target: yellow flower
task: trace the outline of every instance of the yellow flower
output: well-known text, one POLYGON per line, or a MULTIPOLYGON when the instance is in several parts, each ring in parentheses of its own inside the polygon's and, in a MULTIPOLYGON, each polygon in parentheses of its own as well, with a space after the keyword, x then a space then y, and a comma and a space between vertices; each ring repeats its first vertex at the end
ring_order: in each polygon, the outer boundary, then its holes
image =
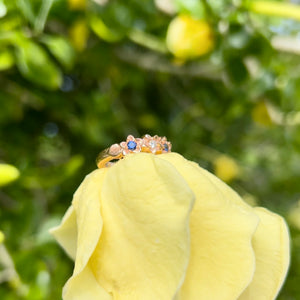
POLYGON ((52 233, 65 250, 75 261, 74 273, 63 289, 63 300, 105 300, 109 299, 130 300, 138 299, 149 300, 195 300, 202 299, 241 300, 274 299, 283 283, 289 264, 289 236, 287 226, 281 217, 263 208, 253 208, 248 205, 232 190, 215 176, 176 153, 171 153, 156 155, 145 153, 129 154, 111 167, 96 170, 87 176, 74 195, 73 201, 62 221, 61 225, 53 229, 52 233))
POLYGON ((183 59, 194 58, 205 54, 209 52, 213 49, 214 45, 213 31, 210 25, 206 21, 193 19, 191 16, 185 15, 179 15, 171 21, 167 32, 166 43, 169 50, 172 53, 177 57, 183 59))
POLYGON ((216 176, 222 180, 226 182, 230 182, 236 178, 237 178, 240 173, 240 169, 238 165, 235 161, 235 160, 226 155, 220 155, 213 161, 216 176))
POLYGON ((19 178, 20 174, 19 170, 14 166, 9 164, 0 164, 0 186, 3 186, 8 184, 14 181, 19 178))

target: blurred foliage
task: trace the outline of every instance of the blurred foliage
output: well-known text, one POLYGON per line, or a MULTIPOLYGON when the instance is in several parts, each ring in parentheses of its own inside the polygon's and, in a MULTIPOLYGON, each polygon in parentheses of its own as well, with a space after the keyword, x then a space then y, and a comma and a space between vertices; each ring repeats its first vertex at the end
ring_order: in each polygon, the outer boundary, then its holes
POLYGON ((285 300, 300 299, 300 229, 299 225, 300 173, 300 57, 299 24, 300 9, 297 5, 279 1, 271 1, 141 0, 85 0, 0 0, 0 163, 13 165, 6 175, 18 179, 0 189, 0 230, 5 234, 5 241, 0 246, 0 299, 61 299, 61 288, 72 271, 72 263, 48 234, 48 229, 57 224, 70 203, 73 193, 86 174, 95 168, 94 160, 98 152, 113 143, 121 141, 130 133, 137 136, 147 133, 167 136, 173 142, 173 149, 223 178, 251 204, 264 206, 285 216, 289 223, 293 240, 291 269, 285 285, 278 299, 285 300), (179 15, 184 20, 193 18, 210 29, 213 35, 186 32, 173 36, 175 46, 199 47, 208 43, 207 38, 213 39, 210 49, 201 53, 194 49, 187 49, 192 57, 173 57, 166 42, 170 23, 179 15))

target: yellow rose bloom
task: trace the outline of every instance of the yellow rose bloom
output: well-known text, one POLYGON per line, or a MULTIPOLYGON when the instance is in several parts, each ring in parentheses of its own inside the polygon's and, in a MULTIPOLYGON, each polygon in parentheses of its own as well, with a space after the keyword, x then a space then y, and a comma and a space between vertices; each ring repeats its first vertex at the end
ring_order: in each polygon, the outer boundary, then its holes
POLYGON ((174 54, 177 58, 183 59, 194 58, 205 54, 211 51, 214 46, 214 42, 213 31, 210 25, 204 20, 197 20, 187 15, 180 15, 172 20, 168 28, 166 40, 166 44, 170 52, 174 54))
POLYGON ((154 300, 200 300, 246 300, 275 299, 286 275, 289 263, 289 236, 287 227, 283 218, 263 208, 253 208, 248 205, 230 188, 215 176, 176 153, 155 155, 147 153, 136 153, 127 156, 110 167, 95 170, 86 177, 75 193, 72 203, 60 225, 52 230, 52 234, 75 262, 74 272, 63 289, 63 300, 113 300, 154 300))

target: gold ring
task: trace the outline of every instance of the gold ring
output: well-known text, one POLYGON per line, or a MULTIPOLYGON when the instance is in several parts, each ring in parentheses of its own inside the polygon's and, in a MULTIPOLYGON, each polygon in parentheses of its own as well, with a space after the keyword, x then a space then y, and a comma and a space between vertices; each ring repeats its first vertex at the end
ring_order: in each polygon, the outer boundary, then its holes
POLYGON ((100 168, 109 167, 112 163, 112 161, 121 159, 125 156, 131 153, 145 152, 148 153, 159 154, 171 152, 172 144, 168 141, 166 137, 160 137, 156 135, 152 137, 148 133, 142 138, 136 138, 129 134, 126 140, 118 144, 114 144, 108 148, 99 153, 96 160, 97 167, 100 168))

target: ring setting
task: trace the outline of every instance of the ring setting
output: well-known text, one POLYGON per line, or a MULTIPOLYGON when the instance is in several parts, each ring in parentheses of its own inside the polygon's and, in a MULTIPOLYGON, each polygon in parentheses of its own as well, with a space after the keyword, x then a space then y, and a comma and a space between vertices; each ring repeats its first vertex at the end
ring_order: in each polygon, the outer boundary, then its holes
POLYGON ((108 148, 99 153, 98 158, 97 156, 96 163, 98 168, 102 168, 107 167, 111 165, 113 160, 118 160, 131 153, 137 153, 142 152, 155 154, 159 154, 171 152, 172 144, 168 141, 166 137, 160 137, 156 135, 152 137, 148 133, 141 138, 136 138, 132 135, 128 135, 126 141, 122 141, 121 143, 117 144, 117 143, 112 145, 108 148))

